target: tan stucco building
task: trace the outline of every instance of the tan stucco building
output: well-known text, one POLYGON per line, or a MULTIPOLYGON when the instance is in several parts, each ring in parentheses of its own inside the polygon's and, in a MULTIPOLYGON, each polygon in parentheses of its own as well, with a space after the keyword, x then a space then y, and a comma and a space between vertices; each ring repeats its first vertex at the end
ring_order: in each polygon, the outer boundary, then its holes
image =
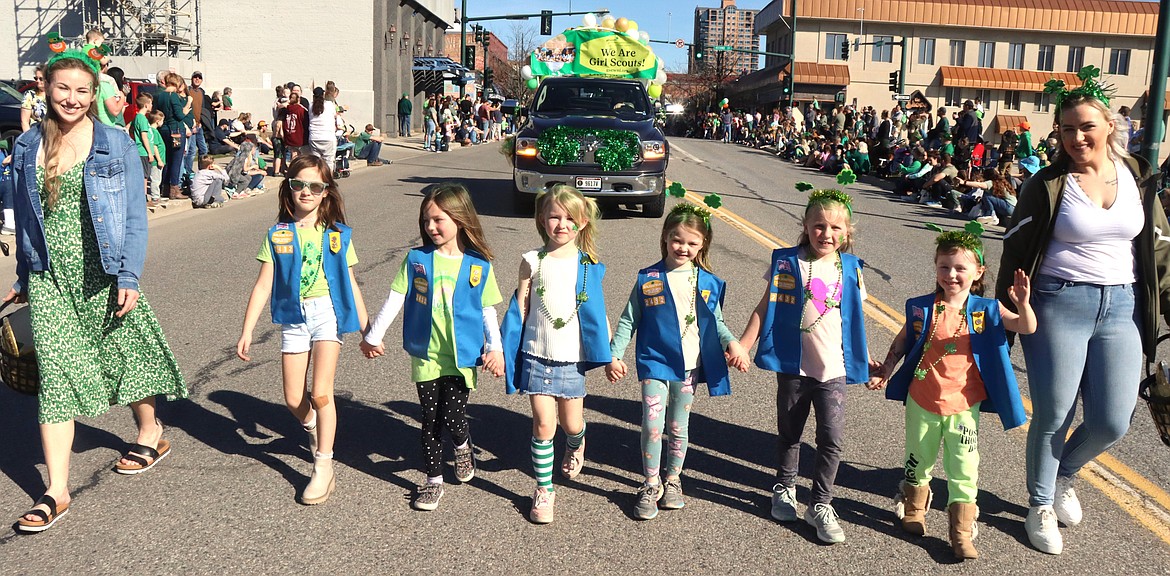
MULTIPOLYGON (((756 20, 756 32, 766 36, 766 51, 795 54, 794 100, 832 102, 843 92, 844 102, 884 109, 891 108, 890 74, 900 69, 903 47, 889 43, 907 39, 905 93, 920 91, 933 106, 957 107, 965 100, 983 100, 985 137, 994 142, 998 134, 1026 119, 1037 137, 1046 136, 1053 122, 1053 108, 1042 86, 1053 77, 1076 83, 1075 74, 1083 65, 1096 65, 1117 90, 1111 107, 1130 106, 1133 119, 1141 119, 1151 71, 1158 4, 1154 2, 1095 0, 1044 1, 1038 0, 797 0, 796 22, 791 17, 792 0, 775 0, 762 9, 756 20), (885 46, 852 46, 858 37, 863 42, 886 41, 885 46), (849 42, 849 60, 842 59, 841 41, 849 42)), ((785 60, 768 56, 763 70, 742 79, 731 90, 734 105, 745 107, 771 107, 783 98, 781 80, 790 71, 785 60)))

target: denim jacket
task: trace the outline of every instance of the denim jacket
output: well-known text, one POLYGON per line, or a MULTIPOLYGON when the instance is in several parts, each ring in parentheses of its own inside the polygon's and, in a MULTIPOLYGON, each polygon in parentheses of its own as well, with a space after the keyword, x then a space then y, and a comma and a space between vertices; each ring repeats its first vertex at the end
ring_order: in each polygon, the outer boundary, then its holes
MULTIPOLYGON (((147 231, 144 173, 135 143, 120 129, 103 125, 95 120, 92 146, 84 168, 84 194, 87 201, 104 271, 117 277, 117 287, 138 290, 146 253, 147 231)), ((12 288, 18 292, 26 291, 29 272, 50 270, 49 256, 43 227, 44 221, 41 198, 36 176, 37 156, 41 146, 41 125, 37 124, 17 138, 13 152, 13 166, 15 170, 14 206, 16 235, 17 281, 12 288)))

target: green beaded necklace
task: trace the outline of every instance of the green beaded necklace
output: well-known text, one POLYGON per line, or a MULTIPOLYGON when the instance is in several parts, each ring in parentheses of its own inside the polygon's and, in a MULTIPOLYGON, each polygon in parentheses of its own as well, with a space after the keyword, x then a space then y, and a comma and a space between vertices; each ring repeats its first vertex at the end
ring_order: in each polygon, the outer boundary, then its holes
POLYGON ((805 327, 804 322, 805 314, 807 306, 803 304, 814 297, 811 288, 811 283, 813 275, 813 261, 809 260, 809 271, 803 293, 804 299, 801 308, 801 317, 798 325, 802 333, 811 333, 814 329, 833 308, 839 307, 841 298, 843 277, 843 266, 841 256, 839 251, 837 251, 835 265, 838 272, 838 276, 836 293, 832 296, 827 296, 824 302, 825 310, 809 326, 805 327))
POLYGON ((552 325, 554 329, 561 329, 575 318, 582 304, 588 300, 586 291, 589 274, 588 269, 590 262, 589 257, 581 253, 580 262, 585 268, 581 291, 576 296, 574 309, 567 319, 553 316, 547 306, 544 296, 544 288, 545 282, 542 272, 542 262, 548 252, 542 249, 538 253, 538 261, 536 274, 539 284, 535 290, 540 302, 539 309, 542 314, 552 325))
POLYGON ((967 313, 965 305, 960 311, 960 322, 950 341, 944 344, 944 351, 935 361, 925 368, 921 367, 926 351, 930 350, 936 333, 939 317, 946 310, 946 305, 936 300, 935 307, 935 316, 931 321, 931 333, 924 346, 923 353, 919 358, 914 371, 915 380, 924 380, 929 371, 939 364, 945 356, 957 353, 957 343, 958 339, 965 329, 967 324, 967 313))

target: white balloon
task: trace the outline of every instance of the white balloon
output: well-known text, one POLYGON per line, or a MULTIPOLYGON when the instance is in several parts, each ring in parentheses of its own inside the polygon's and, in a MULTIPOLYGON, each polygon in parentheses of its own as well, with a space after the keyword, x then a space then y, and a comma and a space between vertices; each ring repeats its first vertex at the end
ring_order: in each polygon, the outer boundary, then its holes
POLYGON ((524 65, 520 71, 522 78, 526 80, 533 78, 532 70, 530 65, 524 65))
POLYGON ((589 13, 584 16, 582 21, 584 27, 592 28, 597 26, 598 22, 596 14, 589 13))
POLYGON ((665 69, 659 67, 657 74, 655 78, 654 83, 662 85, 667 81, 667 75, 665 69))
POLYGON ((642 43, 649 43, 650 37, 649 33, 645 31, 640 31, 639 33, 639 37, 642 43))

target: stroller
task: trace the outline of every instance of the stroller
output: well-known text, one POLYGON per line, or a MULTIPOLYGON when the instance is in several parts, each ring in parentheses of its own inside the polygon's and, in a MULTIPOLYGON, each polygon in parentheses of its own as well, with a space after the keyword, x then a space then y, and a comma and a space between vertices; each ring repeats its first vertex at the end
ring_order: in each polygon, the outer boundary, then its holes
POLYGON ((349 177, 351 172, 350 167, 350 162, 354 155, 354 143, 349 139, 348 135, 354 132, 353 126, 349 126, 344 135, 338 136, 338 143, 336 148, 334 178, 341 178, 349 177))

